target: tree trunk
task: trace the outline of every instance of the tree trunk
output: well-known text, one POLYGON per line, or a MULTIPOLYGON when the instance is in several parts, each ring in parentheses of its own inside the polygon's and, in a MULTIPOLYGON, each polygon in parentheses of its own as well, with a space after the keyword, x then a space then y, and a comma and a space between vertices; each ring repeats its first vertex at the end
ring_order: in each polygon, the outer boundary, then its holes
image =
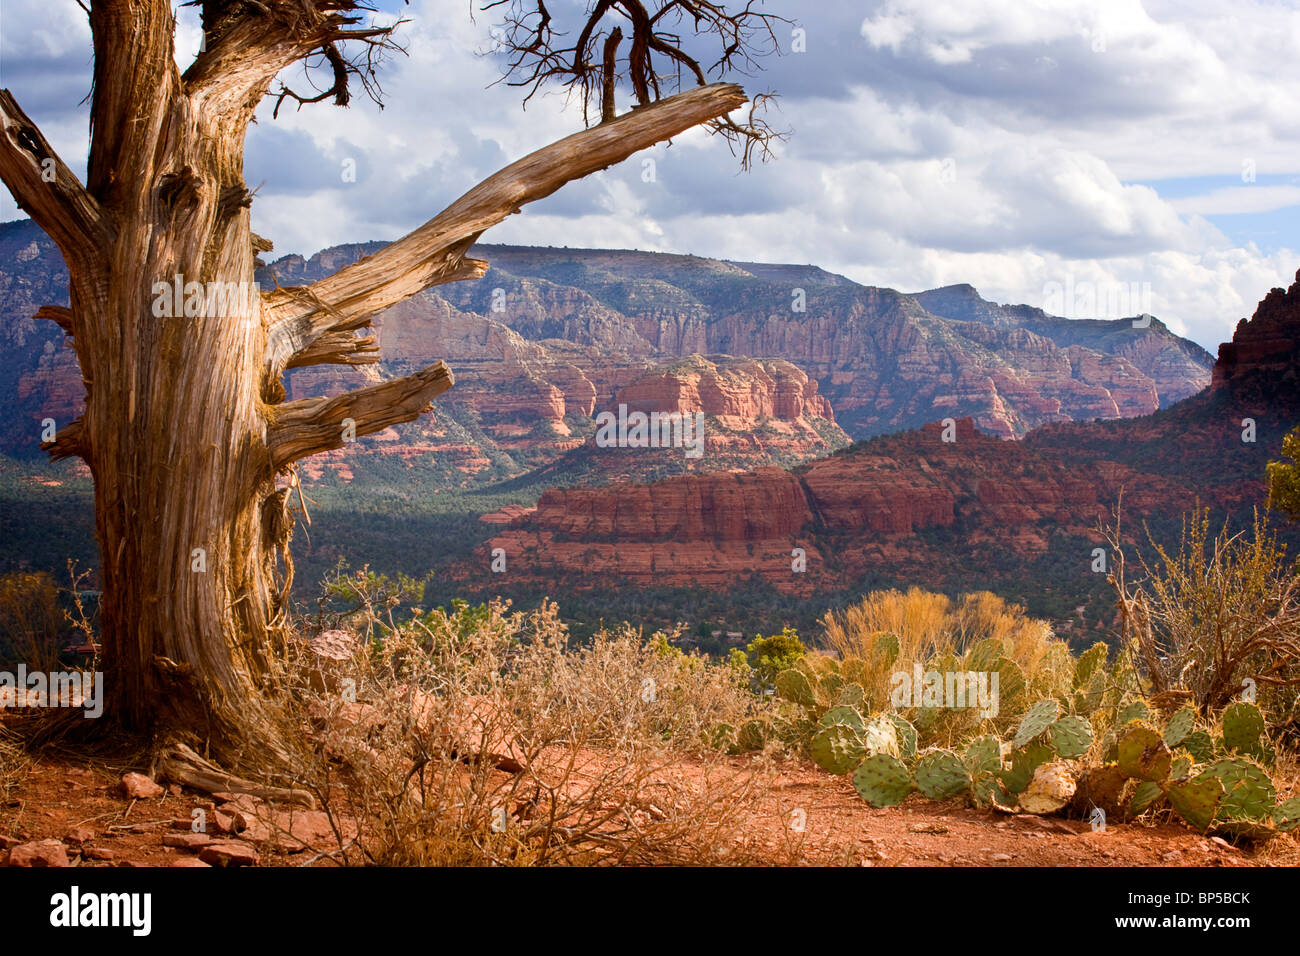
POLYGON ((40 310, 69 332, 88 392, 83 418, 65 426, 47 447, 54 457, 81 456, 92 470, 103 593, 101 625, 106 677, 105 720, 152 740, 159 754, 209 753, 229 770, 264 770, 284 754, 283 727, 264 685, 288 635, 290 483, 296 459, 343 444, 345 430, 360 437, 418 417, 453 380, 443 362, 405 377, 331 398, 284 402, 283 372, 297 365, 376 362, 374 340, 354 334, 376 314, 433 284, 482 276, 487 264, 465 256, 483 230, 561 186, 744 104, 740 87, 721 83, 683 93, 547 146, 490 177, 415 232, 312 286, 253 293, 256 236, 252 235, 242 161, 245 131, 273 76, 320 44, 320 35, 240 21, 223 33, 211 26, 206 49, 182 78, 172 60, 170 4, 105 2, 90 8, 96 50, 91 155, 83 188, 6 90, 0 93, 0 174, 19 202, 59 245, 71 274, 70 307, 40 310))

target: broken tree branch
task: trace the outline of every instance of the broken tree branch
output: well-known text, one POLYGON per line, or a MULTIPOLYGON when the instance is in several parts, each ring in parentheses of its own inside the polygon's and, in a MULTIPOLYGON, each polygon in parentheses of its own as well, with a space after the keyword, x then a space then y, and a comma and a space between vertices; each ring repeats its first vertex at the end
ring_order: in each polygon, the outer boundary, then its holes
POLYGON ((357 437, 378 432, 392 425, 416 419, 432 405, 432 400, 455 384, 451 371, 442 361, 409 376, 360 389, 335 397, 304 399, 271 407, 267 441, 274 468, 278 470, 301 458, 321 451, 342 447, 349 435, 357 437))
POLYGON ((17 203, 57 244, 71 268, 81 268, 91 275, 102 272, 103 260, 113 239, 114 231, 97 202, 55 152, 35 124, 20 108, 8 89, 0 90, 0 177, 12 192, 17 203))

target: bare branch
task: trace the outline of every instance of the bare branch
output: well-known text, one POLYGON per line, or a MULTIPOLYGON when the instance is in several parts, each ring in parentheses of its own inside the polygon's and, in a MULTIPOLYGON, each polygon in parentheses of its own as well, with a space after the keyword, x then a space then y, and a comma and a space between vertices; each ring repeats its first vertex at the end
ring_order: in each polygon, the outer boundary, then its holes
POLYGON ((434 399, 455 384, 451 371, 442 361, 409 376, 360 389, 336 397, 299 400, 271 407, 267 439, 274 469, 279 470, 299 459, 318 452, 344 446, 346 425, 350 421, 357 437, 380 431, 392 425, 413 420, 429 409, 434 399))
POLYGON ((73 314, 71 309, 67 307, 51 305, 42 305, 32 317, 38 319, 45 319, 53 321, 61 327, 67 334, 72 334, 73 326, 73 314))
MULTIPOLYGON (((786 18, 756 9, 756 0, 749 0, 741 7, 701 0, 592 0, 586 8, 581 27, 571 45, 564 46, 543 0, 491 0, 482 4, 483 11, 500 11, 503 36, 498 48, 507 61, 503 83, 527 89, 525 105, 547 84, 554 83, 578 96, 589 124, 594 113, 602 123, 612 115, 615 88, 626 83, 636 104, 644 106, 691 84, 706 85, 710 75, 719 80, 733 73, 751 73, 761 68, 761 58, 780 51, 775 26, 792 22, 786 18), (677 31, 682 23, 702 42, 716 41, 719 51, 716 60, 706 68, 695 55, 702 44, 692 44, 690 53, 677 31), (630 27, 631 43, 625 56, 619 56, 624 27, 630 27)), ((707 127, 727 141, 746 169, 756 154, 765 161, 770 155, 770 142, 786 137, 751 113, 746 121, 711 121, 707 127)), ((754 101, 757 108, 772 96, 767 95, 754 101)))
POLYGON ((534 152, 483 181, 426 224, 378 252, 306 288, 280 288, 264 296, 264 312, 269 320, 268 366, 274 376, 325 332, 361 328, 376 314, 434 284, 482 276, 487 263, 463 258, 479 234, 530 202, 549 196, 563 185, 621 161, 637 151, 727 113, 748 102, 742 89, 734 84, 713 84, 673 96, 647 107, 634 110, 613 121, 574 134, 534 152))
POLYGON ((0 177, 12 192, 17 203, 57 244, 71 267, 88 269, 92 275, 99 271, 106 251, 112 243, 114 231, 98 203, 57 155, 36 126, 21 109, 10 92, 6 89, 0 92, 0 177))
POLYGON ((77 418, 56 433, 54 440, 42 443, 41 448, 49 453, 51 460, 56 461, 72 457, 87 457, 84 426, 81 418, 77 418))

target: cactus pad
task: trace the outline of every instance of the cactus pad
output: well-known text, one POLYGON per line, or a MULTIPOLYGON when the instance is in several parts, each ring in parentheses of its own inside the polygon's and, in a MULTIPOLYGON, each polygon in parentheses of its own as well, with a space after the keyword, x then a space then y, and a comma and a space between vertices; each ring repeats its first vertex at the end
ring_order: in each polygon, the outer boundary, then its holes
POLYGON ((1093 741, 1093 731, 1090 723, 1084 716, 1065 716, 1054 722, 1049 729, 1048 735, 1052 746, 1062 758, 1076 758, 1082 756, 1089 748, 1093 741))
POLYGON ((859 734, 864 733, 865 727, 864 720, 856 708, 846 705, 842 705, 830 708, 821 718, 818 724, 822 727, 830 727, 836 724, 846 724, 859 734))
POLYGON ((1194 730, 1183 739, 1181 745, 1198 763, 1207 763, 1213 760, 1216 753, 1215 742, 1211 735, 1203 730, 1194 730))
POLYGON ((1019 806, 1024 811, 1033 814, 1044 814, 1056 812, 1068 804, 1076 791, 1076 782, 1069 765, 1061 761, 1055 761, 1040 765, 1035 771, 1029 786, 1019 796, 1019 806))
POLYGON ((1027 688, 1027 681, 1023 671, 1015 661, 1004 657, 998 661, 991 669, 999 674, 999 705, 1001 714, 1015 713, 1018 707, 1020 698, 1024 695, 1027 688))
POLYGON ((870 705, 866 692, 862 684, 855 682, 849 682, 842 687, 837 698, 837 705, 852 707, 859 711, 870 710, 870 705))
POLYGON ((1085 816, 1092 807, 1101 808, 1108 816, 1119 818, 1125 808, 1123 798, 1127 776, 1119 770, 1118 765, 1112 762, 1088 768, 1079 780, 1074 802, 1075 809, 1085 816))
POLYGON ((862 759, 866 752, 862 739, 849 724, 840 723, 823 728, 813 737, 809 748, 811 757, 818 766, 830 773, 840 775, 853 770, 862 759))
POLYGON ((1259 765, 1248 759, 1237 757, 1218 760, 1201 772, 1196 779, 1214 777, 1222 783, 1224 794, 1219 804, 1218 820, 1249 820, 1258 821, 1266 819, 1271 815, 1275 804, 1275 789, 1269 776, 1259 765))
POLYGON ((1164 795, 1159 783, 1151 781, 1143 781, 1137 785, 1129 804, 1128 811, 1130 816, 1137 817, 1153 806, 1164 795))
POLYGON ((1094 713, 1103 704, 1106 688, 1104 671, 1094 674, 1086 688, 1075 692, 1073 699, 1073 707, 1076 713, 1086 715, 1094 713))
POLYGON ((916 755, 918 743, 918 733, 916 728, 906 719, 899 714, 890 712, 884 715, 884 719, 893 724, 896 732, 900 756, 907 760, 916 755))
POLYGON ((1109 651, 1108 645, 1099 641, 1080 655, 1075 664, 1073 686, 1074 690, 1082 690, 1091 686, 1096 676, 1102 676, 1104 685, 1104 667, 1109 651))
POLYGON ((912 781, 905 765, 897 757, 879 752, 867 757, 857 769, 852 778, 854 787, 868 804, 876 808, 900 805, 913 788, 912 781))
POLYGON ((1002 770, 999 777, 1006 790, 1013 794, 1021 793, 1028 787, 1038 767, 1051 760, 1054 755, 1050 748, 1041 744, 1030 744, 1029 746, 1013 751, 1010 757, 1011 767, 1002 770))
POLYGON ((1237 701, 1227 706, 1222 716, 1223 741, 1227 750, 1258 757, 1263 756, 1263 738, 1265 727, 1264 715, 1255 704, 1243 701, 1237 701))
POLYGON ((995 669, 996 662, 1004 656, 1004 649, 1003 642, 996 638, 986 638, 973 645, 966 654, 964 660, 966 670, 980 672, 990 672, 995 669))
POLYGON ((892 633, 882 632, 876 636, 873 649, 873 657, 884 667, 891 667, 899 656, 901 648, 899 638, 892 633))
POLYGON ((1138 699, 1125 704, 1120 710, 1115 723, 1115 728, 1123 728, 1132 721, 1136 720, 1148 723, 1151 719, 1150 708, 1144 700, 1138 699))
POLYGON ((1202 774, 1191 780, 1172 784, 1166 791, 1170 804, 1176 813, 1189 825, 1198 831, 1205 832, 1214 818, 1224 793, 1222 781, 1216 777, 1202 774))
POLYGON ((960 757, 951 750, 930 750, 919 757, 913 769, 913 775, 916 786, 924 795, 933 800, 946 800, 966 791, 970 785, 971 778, 960 757))
POLYGON ((866 752, 870 754, 888 754, 896 757, 901 756, 899 735, 895 726, 892 721, 885 717, 877 717, 865 722, 861 737, 866 752))
POLYGON ((774 681, 777 694, 781 699, 795 703, 805 707, 813 707, 817 704, 816 697, 812 685, 807 676, 801 671, 790 668, 779 672, 774 681))
POLYGON ((1174 748, 1183 743, 1195 727, 1196 711, 1193 705, 1187 704, 1171 715, 1164 729, 1163 738, 1167 746, 1174 748))
POLYGON ((1059 706, 1055 700, 1043 700, 1033 705, 1023 717, 1014 737, 1013 743, 1016 748, 1023 747, 1050 727, 1056 720, 1059 715, 1059 706))
POLYGON ((1280 832, 1289 832, 1300 826, 1300 797, 1293 797, 1277 806, 1273 811, 1272 817, 1275 825, 1280 832))
POLYGON ((997 737, 990 735, 983 735, 972 740, 968 746, 965 757, 965 765, 968 772, 973 778, 979 777, 985 774, 996 774, 1001 768, 1001 744, 997 737))
POLYGON ((1117 742, 1117 760, 1120 770, 1128 776, 1143 780, 1158 781, 1168 778, 1172 765, 1172 755, 1159 733, 1154 728, 1142 723, 1135 723, 1128 726, 1120 735, 1117 742))

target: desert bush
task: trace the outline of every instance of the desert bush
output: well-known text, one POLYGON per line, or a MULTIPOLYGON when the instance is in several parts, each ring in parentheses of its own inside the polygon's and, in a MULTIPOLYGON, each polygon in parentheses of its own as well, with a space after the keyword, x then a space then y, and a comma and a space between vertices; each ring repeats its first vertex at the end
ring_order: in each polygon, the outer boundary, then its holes
POLYGON ((1249 531, 1232 532, 1227 522, 1211 537, 1208 509, 1187 515, 1177 550, 1168 550, 1151 539, 1151 559, 1138 555, 1136 580, 1132 580, 1118 521, 1108 534, 1115 560, 1109 579, 1117 594, 1122 616, 1122 641, 1154 694, 1188 694, 1202 714, 1222 708, 1252 682, 1266 711, 1278 722, 1292 721, 1300 685, 1300 569, 1270 527, 1268 514, 1257 512, 1249 531))
POLYGON ((752 669, 757 680, 762 687, 770 687, 780 671, 794 666, 797 661, 806 654, 806 649, 794 628, 786 627, 778 634, 765 637, 759 634, 748 644, 744 655, 747 664, 752 669))
POLYGON ((348 612, 351 630, 329 629, 294 647, 281 682, 310 719, 314 745, 297 754, 292 785, 313 792, 333 823, 339 844, 329 858, 341 864, 423 865, 655 864, 746 862, 751 848, 741 823, 759 799, 762 757, 735 768, 724 754, 742 724, 757 719, 765 703, 741 685, 733 668, 680 652, 662 633, 646 640, 629 628, 598 632, 587 647, 572 648, 553 604, 524 615, 501 603, 401 615, 372 590, 385 582, 353 578, 349 587, 372 592, 348 612))
POLYGON ((16 789, 25 777, 29 762, 28 756, 16 738, 4 727, 0 725, 0 817, 2 817, 12 791, 16 789))
POLYGON ((11 572, 0 577, 0 661, 24 662, 30 670, 51 671, 57 669, 65 616, 59 605, 59 591, 52 576, 44 572, 11 572))

